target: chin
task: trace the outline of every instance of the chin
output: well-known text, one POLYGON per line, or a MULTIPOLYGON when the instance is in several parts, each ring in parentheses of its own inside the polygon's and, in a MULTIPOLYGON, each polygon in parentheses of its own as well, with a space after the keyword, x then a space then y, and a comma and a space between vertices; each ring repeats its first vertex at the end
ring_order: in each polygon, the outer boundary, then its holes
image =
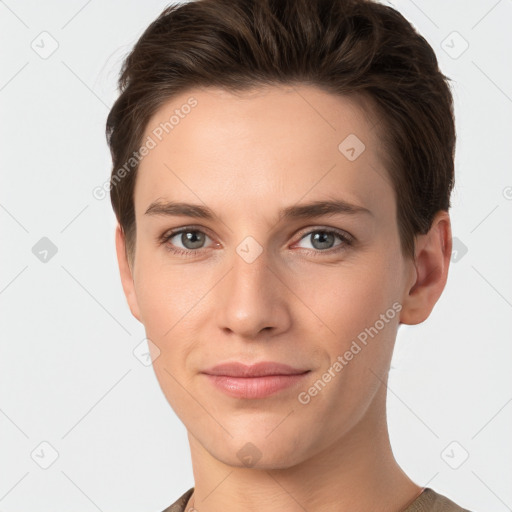
POLYGON ((229 430, 234 437, 213 442, 210 438, 204 446, 216 459, 228 465, 239 468, 268 469, 285 469, 296 465, 304 458, 302 450, 297 450, 297 446, 304 446, 303 443, 281 432, 281 436, 274 432, 269 437, 267 431, 252 433, 246 429, 240 436, 236 431, 229 430))

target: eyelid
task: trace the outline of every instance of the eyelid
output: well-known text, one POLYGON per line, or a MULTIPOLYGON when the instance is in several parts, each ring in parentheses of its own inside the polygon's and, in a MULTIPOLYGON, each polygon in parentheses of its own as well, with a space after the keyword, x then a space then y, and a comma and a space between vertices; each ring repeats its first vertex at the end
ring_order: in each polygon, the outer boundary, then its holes
POLYGON ((347 232, 338 228, 324 226, 322 227, 309 227, 306 231, 301 233, 297 241, 292 244, 292 247, 298 244, 309 236, 316 232, 328 233, 337 236, 340 242, 332 247, 322 250, 311 248, 298 247, 300 250, 305 252, 313 257, 330 257, 342 254, 354 246, 356 240, 354 236, 347 232))
MULTIPOLYGON (((193 257, 195 255, 199 255, 212 246, 219 246, 214 237, 209 234, 209 229, 202 226, 192 225, 188 225, 167 230, 161 235, 157 239, 159 245, 164 245, 167 250, 176 254, 193 257), (188 231, 196 231, 204 234, 214 242, 211 246, 195 249, 189 249, 173 246, 168 241, 175 236, 188 231)), ((312 225, 301 229, 298 235, 297 241, 292 244, 292 246, 298 243, 305 238, 316 232, 320 232, 331 233, 338 236, 342 243, 325 250, 319 250, 304 248, 300 249, 316 256, 327 255, 342 251, 353 245, 356 241, 355 237, 346 231, 339 228, 323 225, 312 225)))
MULTIPOLYGON (((355 237, 343 229, 325 225, 313 225, 300 229, 298 236, 300 241, 304 236, 316 231, 321 231, 332 232, 344 237, 350 241, 355 241, 355 237)), ((159 241, 169 238, 188 230, 201 232, 213 239, 215 238, 210 233, 209 229, 203 226, 189 225, 178 227, 167 230, 161 235, 157 237, 159 241)))
MULTIPOLYGON (((193 231, 201 232, 207 236, 213 241, 215 237, 211 235, 208 229, 203 226, 185 225, 187 226, 183 226, 166 230, 162 235, 157 236, 157 243, 166 243, 171 238, 184 232, 193 231)), ((205 248, 200 248, 192 252, 197 252, 205 248)))
POLYGON ((299 241, 303 239, 305 235, 309 235, 314 232, 327 232, 336 234, 341 237, 346 239, 349 242, 355 242, 355 237, 348 232, 342 229, 324 225, 317 225, 313 226, 308 226, 307 228, 303 228, 299 233, 299 241))

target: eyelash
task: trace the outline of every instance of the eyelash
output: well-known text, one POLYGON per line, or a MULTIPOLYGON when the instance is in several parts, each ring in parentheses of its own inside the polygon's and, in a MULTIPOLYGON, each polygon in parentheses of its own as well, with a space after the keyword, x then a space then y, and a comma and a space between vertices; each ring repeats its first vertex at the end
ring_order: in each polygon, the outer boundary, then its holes
MULTIPOLYGON (((338 237, 342 243, 332 248, 324 250, 302 249, 315 256, 321 256, 327 254, 331 255, 340 252, 353 245, 355 240, 353 236, 345 232, 331 228, 317 228, 303 233, 299 240, 300 241, 309 236, 317 232, 328 234, 332 234, 338 237)), ((186 232, 197 232, 202 233, 207 236, 209 235, 202 230, 192 226, 184 227, 169 231, 167 231, 158 238, 159 245, 165 245, 165 249, 177 255, 188 257, 197 257, 205 248, 200 248, 195 250, 189 249, 189 250, 173 247, 168 243, 170 239, 179 234, 186 232)))

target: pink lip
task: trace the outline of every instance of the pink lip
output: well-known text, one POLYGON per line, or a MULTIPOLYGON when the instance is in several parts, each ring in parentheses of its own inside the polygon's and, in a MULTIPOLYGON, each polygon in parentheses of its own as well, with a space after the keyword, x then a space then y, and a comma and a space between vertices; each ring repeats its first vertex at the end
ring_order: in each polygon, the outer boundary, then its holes
POLYGON ((264 398, 295 384, 305 377, 309 372, 301 374, 287 375, 278 375, 259 377, 233 377, 218 375, 213 375, 205 374, 208 378, 215 386, 228 395, 236 398, 253 399, 264 398))
POLYGON ((239 362, 229 362, 220 364, 213 367, 202 372, 211 375, 218 375, 234 377, 258 377, 272 375, 294 375, 301 374, 310 370, 306 369, 298 369, 288 365, 275 362, 269 362, 263 361, 249 366, 239 362))
POLYGON ((262 398, 273 394, 295 384, 303 378, 310 370, 297 369, 287 365, 271 362, 262 362, 249 366, 237 362, 220 364, 203 372, 213 384, 225 393, 232 397, 252 399, 262 398))

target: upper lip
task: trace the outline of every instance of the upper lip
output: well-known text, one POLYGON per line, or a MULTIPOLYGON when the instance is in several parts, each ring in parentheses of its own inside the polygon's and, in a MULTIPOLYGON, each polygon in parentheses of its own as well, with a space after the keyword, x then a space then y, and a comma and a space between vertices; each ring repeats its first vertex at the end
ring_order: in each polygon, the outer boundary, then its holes
POLYGON ((298 369, 288 365, 276 362, 259 362, 249 366, 239 362, 227 362, 212 367, 202 372, 211 375, 218 375, 234 377, 255 377, 275 375, 293 375, 305 373, 309 371, 308 369, 298 369))

